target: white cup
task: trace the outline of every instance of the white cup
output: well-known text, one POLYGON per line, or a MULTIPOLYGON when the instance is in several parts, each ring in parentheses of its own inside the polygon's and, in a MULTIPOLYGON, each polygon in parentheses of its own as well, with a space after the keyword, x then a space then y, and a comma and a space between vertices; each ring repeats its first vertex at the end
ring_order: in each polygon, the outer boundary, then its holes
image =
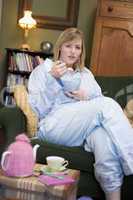
POLYGON ((64 157, 54 156, 50 156, 46 157, 46 160, 48 168, 52 171, 59 171, 65 169, 68 164, 68 161, 63 158, 64 157))

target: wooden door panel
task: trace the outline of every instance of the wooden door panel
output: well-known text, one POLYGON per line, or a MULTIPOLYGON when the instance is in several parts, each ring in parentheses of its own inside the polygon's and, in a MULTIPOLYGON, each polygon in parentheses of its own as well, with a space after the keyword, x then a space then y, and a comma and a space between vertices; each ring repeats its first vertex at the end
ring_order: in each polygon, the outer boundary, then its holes
POLYGON ((133 26, 133 22, 122 21, 112 20, 105 20, 99 19, 97 22, 98 27, 97 25, 95 32, 95 38, 91 64, 93 72, 97 75, 101 75, 110 76, 110 75, 115 76, 128 76, 133 75, 133 26), (95 58, 93 57, 96 56, 95 58))

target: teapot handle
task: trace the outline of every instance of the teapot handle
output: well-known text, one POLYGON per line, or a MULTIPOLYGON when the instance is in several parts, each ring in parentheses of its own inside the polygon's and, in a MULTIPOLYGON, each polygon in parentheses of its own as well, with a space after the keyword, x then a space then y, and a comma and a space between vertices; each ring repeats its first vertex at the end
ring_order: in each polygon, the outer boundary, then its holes
POLYGON ((1 166, 3 170, 6 170, 7 165, 6 167, 5 165, 5 159, 7 155, 11 154, 11 152, 9 151, 7 151, 3 153, 2 156, 1 162, 1 166))
POLYGON ((40 146, 41 145, 37 144, 33 147, 33 156, 35 162, 36 160, 36 154, 37 150, 40 146))

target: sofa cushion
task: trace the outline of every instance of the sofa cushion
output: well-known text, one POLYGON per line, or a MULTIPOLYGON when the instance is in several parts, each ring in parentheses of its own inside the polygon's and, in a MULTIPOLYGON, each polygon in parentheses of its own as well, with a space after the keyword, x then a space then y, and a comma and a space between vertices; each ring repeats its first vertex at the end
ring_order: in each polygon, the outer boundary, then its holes
POLYGON ((30 104, 28 102, 28 94, 25 86, 23 85, 18 85, 14 86, 14 98, 17 105, 22 110, 26 117, 27 121, 27 132, 29 137, 33 137, 37 131, 37 127, 38 121, 37 117, 30 106, 30 104))
POLYGON ((24 115, 22 111, 17 107, 2 107, 0 110, 0 126, 2 127, 4 134, 4 146, 6 146, 13 142, 15 137, 20 133, 25 132, 26 130, 26 120, 24 115))
POLYGON ((95 77, 97 81, 102 89, 103 94, 106 96, 112 97, 114 99, 120 104, 122 108, 124 108, 129 100, 133 98, 133 77, 115 77, 106 77, 99 76, 95 77))
POLYGON ((124 112, 129 120, 130 124, 131 122, 132 128, 133 126, 133 99, 130 99, 125 107, 124 112))
POLYGON ((53 144, 45 141, 40 141, 39 139, 33 138, 31 140, 32 145, 39 144, 40 146, 37 152, 37 162, 42 163, 46 163, 46 156, 55 155, 65 157, 69 162, 69 168, 72 168, 80 170, 89 172, 90 173, 94 173, 93 162, 94 164, 94 157, 93 153, 89 152, 86 152, 83 147, 69 147, 62 145, 53 144))

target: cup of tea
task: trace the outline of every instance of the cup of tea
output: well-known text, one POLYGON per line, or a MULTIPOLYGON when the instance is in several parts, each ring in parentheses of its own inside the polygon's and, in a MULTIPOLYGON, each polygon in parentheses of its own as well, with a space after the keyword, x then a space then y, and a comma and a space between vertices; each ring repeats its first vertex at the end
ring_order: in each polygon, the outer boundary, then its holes
POLYGON ((54 156, 49 156, 47 157, 46 158, 47 166, 50 171, 60 171, 65 170, 68 165, 68 161, 63 158, 64 157, 54 156))

